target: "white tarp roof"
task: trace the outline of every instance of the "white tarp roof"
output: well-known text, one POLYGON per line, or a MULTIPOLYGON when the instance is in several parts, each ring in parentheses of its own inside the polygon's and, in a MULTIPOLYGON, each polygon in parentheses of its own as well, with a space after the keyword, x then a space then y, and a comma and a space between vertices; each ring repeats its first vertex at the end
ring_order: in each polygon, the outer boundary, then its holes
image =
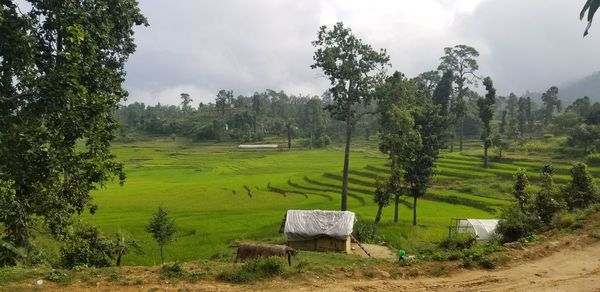
POLYGON ((471 232, 476 235, 478 240, 489 240, 492 234, 495 234, 496 228, 498 224, 499 219, 462 219, 458 221, 457 228, 457 232, 461 233, 462 232, 471 232))
POLYGON ((258 144, 254 145, 248 144, 241 144, 237 147, 240 149, 263 149, 278 148, 278 145, 276 144, 258 144))
POLYGON ((344 239, 352 233, 355 220, 355 216, 354 212, 344 211, 302 210, 288 210, 284 230, 284 235, 287 241, 297 241, 313 239, 322 236, 327 236, 340 239, 344 239))

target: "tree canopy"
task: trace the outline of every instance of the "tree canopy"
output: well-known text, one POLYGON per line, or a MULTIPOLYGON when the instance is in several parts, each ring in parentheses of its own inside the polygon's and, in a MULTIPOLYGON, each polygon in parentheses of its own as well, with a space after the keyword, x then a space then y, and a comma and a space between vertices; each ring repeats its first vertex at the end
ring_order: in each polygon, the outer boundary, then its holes
POLYGON ((71 214, 82 211, 91 204, 90 191, 102 186, 115 175, 124 180, 122 166, 110 151, 110 143, 118 126, 113 114, 118 104, 127 94, 122 85, 125 75, 124 64, 134 51, 133 26, 148 24, 134 0, 31 1, 2 1, 0 7, 0 183, 0 219, 8 239, 18 246, 28 246, 32 216, 42 217, 53 235, 61 235, 70 222, 71 214), (25 2, 28 9, 20 9, 25 2))

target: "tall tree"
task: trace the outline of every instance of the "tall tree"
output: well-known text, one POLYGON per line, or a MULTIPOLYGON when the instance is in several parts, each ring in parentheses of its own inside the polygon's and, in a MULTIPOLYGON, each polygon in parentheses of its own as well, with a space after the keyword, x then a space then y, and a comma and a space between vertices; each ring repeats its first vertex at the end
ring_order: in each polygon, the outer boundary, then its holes
POLYGON ((484 98, 479 97, 477 103, 479 110, 479 117, 483 123, 484 127, 481 137, 483 142, 484 150, 484 167, 487 168, 488 166, 488 150, 492 143, 490 138, 491 132, 491 121, 493 117, 494 106, 496 99, 496 90, 493 86, 493 81, 489 76, 484 79, 483 84, 485 86, 487 93, 484 98))
POLYGON ((357 37, 352 33, 351 29, 344 27, 343 23, 339 22, 330 29, 326 26, 322 26, 319 30, 317 40, 312 42, 316 49, 313 59, 315 63, 311 65, 312 69, 320 68, 330 81, 331 88, 329 90, 333 97, 333 102, 327 108, 334 118, 346 122, 346 132, 341 201, 341 210, 347 210, 348 178, 349 160, 352 126, 355 121, 355 110, 354 105, 369 102, 377 85, 383 77, 384 69, 388 64, 389 57, 384 49, 377 51, 357 37))
POLYGON ((411 140, 416 139, 416 134, 413 129, 414 125, 414 120, 411 113, 416 101, 416 87, 414 83, 405 78, 401 72, 396 72, 386 79, 385 83, 378 88, 378 106, 381 130, 380 135, 381 141, 379 147, 382 152, 387 154, 390 161, 390 173, 388 186, 388 190, 394 197, 394 223, 398 222, 399 201, 402 194, 401 187, 401 181, 402 177, 401 172, 400 159, 404 154, 411 140))
POLYGON ((438 67, 438 70, 445 71, 450 70, 454 72, 454 81, 456 85, 457 94, 453 102, 453 112, 455 116, 456 122, 460 130, 460 141, 459 148, 461 152, 463 149, 464 123, 464 116, 466 113, 466 105, 464 99, 468 89, 468 85, 475 83, 478 77, 475 73, 479 68, 476 58, 479 57, 479 53, 475 48, 465 45, 455 45, 457 46, 444 48, 444 56, 441 57, 441 63, 438 67))
POLYGON ((454 76, 453 72, 450 70, 446 70, 441 79, 437 84, 434 91, 432 96, 434 104, 439 104, 441 108, 441 112, 444 116, 449 114, 450 101, 453 91, 452 85, 454 76))
POLYGON ((116 174, 123 181, 125 177, 121 165, 110 151, 111 142, 118 127, 114 114, 118 104, 127 94, 122 85, 125 75, 124 64, 135 49, 133 38, 133 26, 147 24, 135 0, 17 1, 0 1, 0 185, 4 186, 0 192, 0 221, 7 239, 19 247, 28 247, 32 217, 42 218, 53 235, 64 234, 73 213, 82 211, 91 204, 90 191, 102 186, 116 174), (27 6, 27 12, 20 11, 23 5, 27 6))
POLYGON ((558 88, 555 86, 550 87, 545 93, 543 93, 541 98, 544 106, 543 110, 543 114, 542 121, 544 126, 548 126, 552 119, 554 113, 560 111, 561 107, 561 103, 558 96, 559 92, 558 88))
POLYGON ((530 111, 530 105, 528 102, 528 98, 524 97, 520 97, 518 100, 518 107, 517 114, 518 128, 520 135, 524 137, 525 133, 529 131, 528 126, 528 122, 530 118, 528 115, 529 115, 530 111))
POLYGON ((514 93, 510 93, 507 102, 506 111, 507 109, 507 126, 506 130, 508 138, 515 138, 519 135, 518 118, 518 110, 519 102, 517 97, 514 93))
POLYGON ((441 79, 440 72, 436 70, 430 70, 432 71, 427 71, 420 74, 416 77, 416 81, 424 86, 428 90, 432 92, 437 86, 441 79))
POLYGON ((188 113, 192 111, 191 103, 194 102, 188 93, 181 93, 180 95, 182 110, 184 113, 188 113))

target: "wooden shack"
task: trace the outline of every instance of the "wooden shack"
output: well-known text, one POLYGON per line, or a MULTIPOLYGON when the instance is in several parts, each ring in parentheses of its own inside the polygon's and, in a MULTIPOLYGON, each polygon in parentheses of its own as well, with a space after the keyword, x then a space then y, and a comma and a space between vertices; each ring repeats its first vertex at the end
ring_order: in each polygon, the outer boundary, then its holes
POLYGON ((322 251, 347 252, 351 252, 351 236, 356 215, 352 212, 346 211, 301 210, 288 210, 285 217, 283 232, 286 239, 287 245, 295 249, 310 251, 322 251))

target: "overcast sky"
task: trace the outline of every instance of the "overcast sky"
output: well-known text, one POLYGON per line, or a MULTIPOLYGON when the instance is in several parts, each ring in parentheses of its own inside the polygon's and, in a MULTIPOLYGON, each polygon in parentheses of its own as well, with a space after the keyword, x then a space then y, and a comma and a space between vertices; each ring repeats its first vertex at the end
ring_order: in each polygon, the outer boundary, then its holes
POLYGON ((316 38, 318 27, 342 21, 358 36, 375 48, 386 48, 391 57, 392 70, 398 70, 412 77, 422 72, 436 68, 444 47, 467 44, 479 50, 480 75, 491 75, 500 93, 534 91, 542 91, 553 85, 565 85, 600 69, 600 23, 592 27, 590 35, 583 40, 582 34, 586 24, 578 19, 579 12, 585 0, 368 0, 230 0, 208 1, 182 0, 141 0, 140 7, 151 23, 149 27, 136 28, 137 51, 130 59, 127 68, 128 73, 125 86, 130 92, 129 102, 140 101, 150 104, 178 104, 180 92, 190 93, 195 103, 212 101, 219 89, 232 89, 235 95, 248 94, 266 89, 283 90, 290 94, 319 95, 326 89, 328 84, 319 71, 310 69, 314 49, 310 43, 316 38))

